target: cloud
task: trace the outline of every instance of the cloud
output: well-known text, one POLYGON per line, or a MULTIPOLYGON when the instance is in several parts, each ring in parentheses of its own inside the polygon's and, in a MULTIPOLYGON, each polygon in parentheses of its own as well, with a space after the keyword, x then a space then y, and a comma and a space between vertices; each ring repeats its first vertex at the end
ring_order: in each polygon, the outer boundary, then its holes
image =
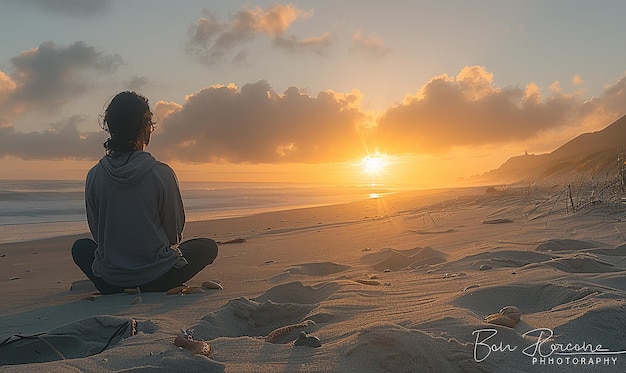
POLYGON ((618 113, 623 115, 626 110, 626 76, 620 80, 616 84, 609 86, 605 89, 604 94, 598 99, 593 101, 596 105, 609 112, 618 113))
POLYGON ((59 14, 74 17, 97 16, 108 13, 113 2, 109 0, 20 0, 19 3, 32 6, 48 14, 59 14))
POLYGON ((579 125, 588 109, 576 96, 563 94, 551 87, 551 95, 544 98, 536 85, 532 82, 524 89, 517 87, 498 88, 493 85, 493 75, 480 66, 469 66, 462 69, 455 78, 444 75, 432 79, 420 89, 417 95, 407 96, 403 102, 387 110, 379 119, 377 131, 377 144, 380 148, 392 153, 441 153, 457 146, 481 146, 528 140, 547 131, 553 131, 563 127, 579 125))
POLYGON ((360 30, 353 35, 352 40, 353 44, 349 51, 351 53, 363 56, 374 59, 379 59, 384 57, 391 53, 391 49, 385 45, 382 39, 372 35, 366 38, 363 37, 360 30))
POLYGON ((140 76, 133 76, 126 80, 122 83, 125 89, 138 92, 142 90, 142 89, 150 84, 150 80, 146 77, 140 76))
MULTIPOLYGON (((544 149, 551 150, 583 132, 599 130, 626 113, 626 77, 608 86, 601 96, 587 99, 580 96, 547 89, 547 94, 533 81, 522 87, 496 87, 492 73, 480 66, 466 66, 456 76, 442 75, 434 77, 416 92, 385 111, 377 119, 360 108, 362 96, 359 91, 344 93, 327 90, 312 96, 293 86, 282 93, 275 92, 267 81, 246 84, 239 88, 233 84, 209 86, 187 96, 184 104, 157 100, 154 109, 159 121, 148 150, 164 161, 176 160, 190 163, 223 162, 258 164, 263 163, 298 163, 335 162, 350 160, 363 156, 366 150, 377 150, 391 155, 412 154, 430 154, 441 156, 459 147, 505 146, 513 144, 525 146, 535 141, 552 142, 544 149)), ((103 155, 102 142, 107 138, 104 132, 78 132, 82 117, 74 117, 52 125, 48 131, 23 133, 8 124, 0 127, 0 157, 10 155, 31 159, 71 158, 94 159, 103 155)), ((0 106, 7 94, 11 95, 20 82, 0 73, 0 106)))
POLYGON ((12 98, 16 104, 23 104, 35 108, 53 111, 73 97, 85 93, 90 87, 91 80, 81 72, 86 71, 91 71, 103 73, 112 73, 122 62, 120 55, 107 55, 86 44, 82 41, 78 41, 66 47, 49 41, 42 43, 39 47, 23 52, 11 60, 14 70, 11 76, 16 85, 12 98))
POLYGON ((248 52, 234 51, 239 48, 243 48, 245 44, 257 37, 267 37, 276 48, 294 52, 308 52, 323 53, 330 44, 330 36, 326 32, 319 36, 307 38, 301 38, 285 34, 293 22, 310 16, 312 13, 297 8, 290 4, 286 5, 278 4, 266 10, 259 8, 250 9, 245 7, 233 15, 228 22, 221 22, 211 13, 205 10, 205 16, 199 19, 195 24, 191 26, 188 33, 187 52, 205 64, 214 64, 225 60, 233 55, 239 60, 248 52))
POLYGON ((186 103, 180 108, 170 105, 170 114, 160 123, 151 145, 161 158, 170 160, 174 159, 191 162, 276 163, 304 162, 334 162, 354 157, 362 148, 359 129, 366 116, 359 110, 361 96, 358 91, 347 94, 342 94, 329 91, 319 93, 315 98, 292 86, 281 94, 274 92, 266 81, 259 82, 245 85, 239 90, 235 85, 218 85, 207 88, 187 97, 186 103))
POLYGON ((572 79, 572 83, 574 86, 578 86, 584 83, 584 81, 579 74, 575 74, 572 79))
MULTIPOLYGON (((161 100, 156 103, 154 110, 152 111, 156 114, 156 118, 160 123, 166 118, 173 113, 182 109, 182 105, 175 102, 170 102, 161 100)), ((158 125, 156 131, 160 131, 158 125)))
POLYGON ((12 97, 15 91, 16 87, 16 83, 7 75, 4 72, 0 71, 0 127, 2 127, 9 124, 11 120, 21 109, 20 107, 11 103, 12 97))
POLYGON ((274 38, 273 41, 276 46, 282 49, 292 52, 313 52, 320 55, 324 55, 331 44, 330 35, 329 33, 323 33, 322 35, 315 37, 300 39, 293 36, 285 36, 281 35, 274 38))
POLYGON ((25 159, 97 159, 105 153, 102 144, 106 137, 104 132, 78 132, 77 125, 85 119, 79 116, 74 116, 61 122, 50 125, 54 128, 41 132, 17 132, 13 126, 0 127, 0 157, 13 156, 25 159))

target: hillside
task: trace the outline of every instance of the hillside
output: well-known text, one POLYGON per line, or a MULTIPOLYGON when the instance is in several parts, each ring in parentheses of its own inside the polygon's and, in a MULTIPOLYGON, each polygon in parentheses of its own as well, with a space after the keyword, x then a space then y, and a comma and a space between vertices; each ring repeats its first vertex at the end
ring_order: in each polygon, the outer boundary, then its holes
POLYGON ((475 182, 501 184, 569 184, 601 179, 612 179, 620 176, 620 158, 626 148, 626 115, 618 120, 602 130, 580 135, 548 154, 534 155, 525 155, 513 157, 508 160, 498 168, 471 179, 475 182))

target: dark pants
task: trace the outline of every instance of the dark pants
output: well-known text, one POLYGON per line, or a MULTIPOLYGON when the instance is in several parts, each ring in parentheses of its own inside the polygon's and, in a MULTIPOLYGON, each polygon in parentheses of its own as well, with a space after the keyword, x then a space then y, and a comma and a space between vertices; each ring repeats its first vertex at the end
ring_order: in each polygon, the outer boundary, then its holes
POLYGON ((112 285, 108 283, 101 278, 94 275, 92 270, 92 266, 94 259, 94 255, 97 245, 93 240, 85 238, 77 240, 72 247, 72 254, 74 261, 102 294, 109 294, 122 292, 127 288, 139 287, 142 292, 162 292, 182 285, 194 276, 205 267, 213 262, 217 255, 218 249, 216 242, 207 238, 195 238, 182 242, 178 247, 188 262, 188 264, 180 268, 176 268, 172 267, 169 271, 159 278, 146 284, 138 284, 134 286, 121 287, 112 285))

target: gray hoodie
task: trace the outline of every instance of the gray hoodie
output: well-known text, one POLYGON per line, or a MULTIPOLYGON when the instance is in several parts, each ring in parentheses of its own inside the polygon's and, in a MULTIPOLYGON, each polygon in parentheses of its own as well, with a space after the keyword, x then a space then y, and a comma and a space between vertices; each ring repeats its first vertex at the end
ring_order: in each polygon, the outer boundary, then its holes
POLYGON ((158 278, 167 272, 178 259, 178 253, 170 248, 181 241, 185 220, 184 209, 176 175, 169 166, 156 160, 149 152, 137 151, 115 157, 105 156, 89 172, 86 180, 85 193, 87 217, 90 230, 98 246, 92 268, 95 275, 116 286, 133 287, 146 284, 158 278))

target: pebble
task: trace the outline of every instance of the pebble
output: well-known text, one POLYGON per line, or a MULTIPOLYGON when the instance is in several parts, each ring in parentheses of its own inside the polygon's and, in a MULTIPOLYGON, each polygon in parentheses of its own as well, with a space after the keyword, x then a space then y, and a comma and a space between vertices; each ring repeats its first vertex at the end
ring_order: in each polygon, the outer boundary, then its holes
POLYGON ((516 326, 519 321, 521 317, 521 312, 517 307, 513 306, 505 306, 497 313, 488 315, 485 319, 485 321, 491 324, 498 325, 506 326, 512 328, 516 326))
POLYGON ((494 313, 496 314, 491 314, 486 317, 485 321, 491 324, 505 326, 510 328, 514 328, 516 326, 517 322, 517 321, 506 315, 499 313, 494 313))
POLYGON ((519 322, 519 321, 521 317, 521 313, 519 309, 517 307, 513 306, 505 306, 498 312, 501 314, 505 315, 509 317, 517 322, 519 322))
POLYGON ((298 337, 298 338, 294 343, 295 346, 303 346, 315 348, 321 347, 321 342, 318 337, 312 336, 307 336, 306 332, 301 332, 298 337))

